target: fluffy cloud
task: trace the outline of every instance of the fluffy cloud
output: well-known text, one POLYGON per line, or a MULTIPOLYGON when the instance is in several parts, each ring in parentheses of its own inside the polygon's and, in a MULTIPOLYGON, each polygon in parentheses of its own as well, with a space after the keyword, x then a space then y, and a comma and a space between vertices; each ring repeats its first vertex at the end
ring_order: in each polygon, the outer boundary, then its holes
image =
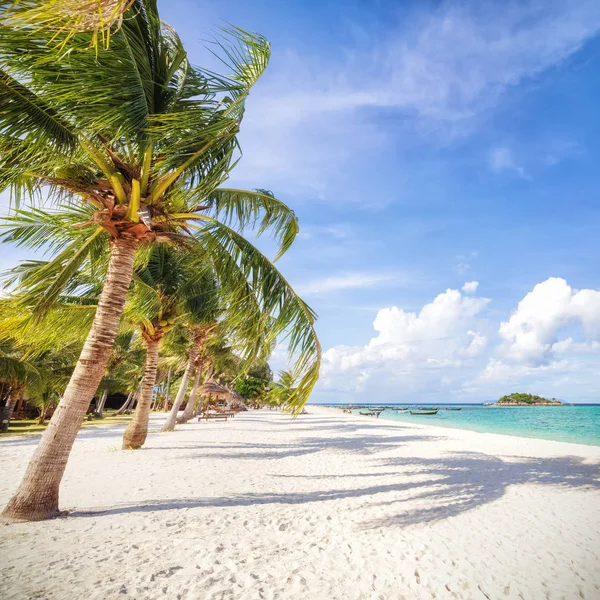
POLYGON ((600 291, 589 289, 573 290, 563 278, 550 278, 536 285, 519 303, 516 309, 507 321, 500 323, 499 334, 503 342, 498 352, 504 360, 534 366, 545 365, 552 361, 556 354, 585 349, 600 339, 600 291), (579 341, 573 340, 573 335, 578 336, 579 341))
POLYGON ((480 356, 487 344, 487 337, 484 332, 486 321, 480 316, 490 300, 463 295, 459 290, 449 289, 416 312, 410 312, 397 307, 385 308, 378 312, 373 325, 377 334, 365 347, 335 346, 324 353, 322 387, 350 392, 362 392, 367 384, 396 395, 432 387, 448 386, 453 383, 453 370, 468 367, 474 359, 480 356), (400 382, 401 388, 394 389, 400 382))
POLYGON ((596 382, 599 374, 597 355, 600 351, 600 291, 591 289, 575 290, 562 278, 550 278, 536 285, 519 301, 515 310, 506 320, 494 323, 486 310, 489 300, 475 295, 478 282, 467 282, 460 290, 448 289, 414 313, 395 306, 379 310, 373 324, 376 334, 365 346, 336 346, 324 352, 320 394, 330 392, 328 398, 358 400, 367 394, 382 401, 410 400, 419 402, 453 400, 483 401, 493 399, 509 391, 521 389, 574 401, 585 401, 597 395, 596 382))

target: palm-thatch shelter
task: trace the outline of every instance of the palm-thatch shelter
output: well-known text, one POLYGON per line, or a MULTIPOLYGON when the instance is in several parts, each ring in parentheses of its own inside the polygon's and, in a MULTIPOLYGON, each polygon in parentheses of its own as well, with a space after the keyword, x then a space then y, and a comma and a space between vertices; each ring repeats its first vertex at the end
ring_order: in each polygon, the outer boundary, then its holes
POLYGON ((231 396, 231 392, 225 387, 213 381, 209 381, 199 386, 198 391, 199 395, 213 397, 217 399, 227 399, 231 396))

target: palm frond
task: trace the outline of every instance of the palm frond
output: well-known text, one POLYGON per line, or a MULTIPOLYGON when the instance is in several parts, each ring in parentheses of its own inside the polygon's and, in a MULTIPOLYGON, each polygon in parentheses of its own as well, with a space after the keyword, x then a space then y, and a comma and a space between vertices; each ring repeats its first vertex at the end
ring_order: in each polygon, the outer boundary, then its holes
POLYGON ((28 270, 20 272, 21 278, 16 291, 21 302, 25 305, 33 307, 38 316, 45 314, 65 291, 77 284, 78 280, 76 276, 85 262, 89 260, 89 256, 94 252, 93 248, 95 244, 105 244, 106 233, 101 227, 96 227, 95 232, 86 238, 75 239, 50 261, 36 261, 30 264, 28 270))
POLYGON ((272 192, 260 189, 252 191, 226 188, 217 188, 203 199, 203 204, 214 210, 215 218, 230 226, 235 223, 240 229, 258 224, 257 234, 260 235, 269 230, 280 243, 279 251, 275 260, 285 253, 293 243, 299 230, 298 220, 294 212, 282 202, 276 199, 272 192))
POLYGON ((287 341, 290 358, 295 360, 294 374, 299 378, 298 386, 290 401, 291 405, 298 409, 306 402, 318 378, 321 358, 321 348, 314 327, 316 315, 299 296, 276 268, 255 246, 234 230, 215 220, 199 229, 196 238, 200 247, 213 263, 216 277, 224 293, 228 293, 231 302, 245 319, 248 327, 252 322, 260 329, 260 320, 264 320, 262 327, 264 333, 265 315, 269 316, 269 335, 287 341), (259 312, 251 299, 253 295, 260 307, 259 312), (250 294, 248 284, 252 290, 250 294))
POLYGON ((0 68, 0 132, 10 137, 34 140, 38 144, 43 144, 55 149, 63 151, 72 151, 77 143, 77 132, 72 125, 63 119, 55 109, 48 105, 30 89, 20 83, 6 72, 0 68))

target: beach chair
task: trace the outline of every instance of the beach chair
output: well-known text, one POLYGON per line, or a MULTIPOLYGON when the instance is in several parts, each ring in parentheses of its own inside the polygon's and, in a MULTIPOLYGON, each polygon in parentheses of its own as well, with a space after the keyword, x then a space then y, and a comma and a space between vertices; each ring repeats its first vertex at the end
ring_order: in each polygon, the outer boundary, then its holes
POLYGON ((206 420, 207 421, 213 419, 220 420, 224 420, 226 421, 229 417, 231 415, 224 414, 217 412, 204 412, 206 413, 201 413, 198 417, 198 423, 202 420, 206 420))

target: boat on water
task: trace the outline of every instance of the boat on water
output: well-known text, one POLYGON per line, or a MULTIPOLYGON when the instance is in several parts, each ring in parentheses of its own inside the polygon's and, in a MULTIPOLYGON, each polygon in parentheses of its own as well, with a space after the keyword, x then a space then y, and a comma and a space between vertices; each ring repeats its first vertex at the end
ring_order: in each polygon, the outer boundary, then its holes
POLYGON ((461 407, 446 407, 445 410, 454 411, 460 411, 461 409, 461 407))
POLYGON ((437 409, 427 410, 422 410, 412 411, 411 409, 410 414, 413 415, 435 415, 437 414, 439 409, 435 408, 437 409))
POLYGON ((359 414, 365 416, 378 416, 378 413, 371 411, 359 411, 359 414))
POLYGON ((408 407, 392 407, 391 410, 396 411, 407 411, 408 409, 408 407))

